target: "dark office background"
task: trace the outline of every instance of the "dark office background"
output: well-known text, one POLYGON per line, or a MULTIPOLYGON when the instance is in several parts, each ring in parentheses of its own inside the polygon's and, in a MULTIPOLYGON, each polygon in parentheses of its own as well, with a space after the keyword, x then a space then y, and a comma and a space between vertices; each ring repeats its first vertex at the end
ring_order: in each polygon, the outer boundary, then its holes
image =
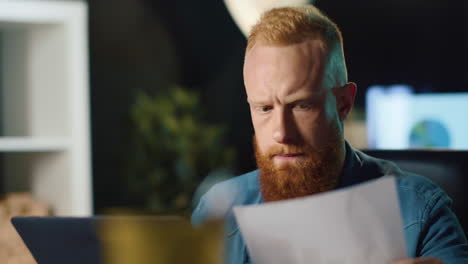
MULTIPOLYGON (((160 0, 94 0, 89 2, 89 14, 92 123, 92 146, 95 207, 96 212, 108 207, 135 205, 128 199, 122 173, 128 148, 129 122, 129 110, 136 92, 140 90, 157 93, 177 84, 200 93, 204 106, 210 111, 205 121, 213 123, 223 122, 228 127, 227 144, 235 146, 237 157, 234 166, 236 173, 242 173, 254 168, 251 140, 253 134, 242 81, 242 68, 245 39, 231 18, 222 0, 189 1, 185 0, 164 1, 160 0)), ((355 81, 359 89, 356 108, 363 108, 366 88, 375 84, 387 85, 404 83, 413 86, 417 92, 451 92, 468 91, 466 41, 467 34, 466 1, 462 0, 319 0, 315 3, 338 24, 343 32, 350 80, 355 81)))

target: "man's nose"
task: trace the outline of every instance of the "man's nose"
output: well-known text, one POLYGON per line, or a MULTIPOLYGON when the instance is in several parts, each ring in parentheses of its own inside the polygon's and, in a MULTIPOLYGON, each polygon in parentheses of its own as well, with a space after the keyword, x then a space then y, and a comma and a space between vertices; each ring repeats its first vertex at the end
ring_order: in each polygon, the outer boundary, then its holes
POLYGON ((277 143, 284 144, 288 144, 293 143, 297 135, 296 128, 294 122, 294 118, 291 112, 286 109, 278 109, 274 115, 273 138, 277 143))

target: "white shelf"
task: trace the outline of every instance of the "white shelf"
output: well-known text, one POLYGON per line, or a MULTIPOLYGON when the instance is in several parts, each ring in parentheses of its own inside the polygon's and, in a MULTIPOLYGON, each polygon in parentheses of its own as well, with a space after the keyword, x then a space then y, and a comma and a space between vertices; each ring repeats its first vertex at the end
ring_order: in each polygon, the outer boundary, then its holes
POLYGON ((21 137, 0 137, 0 152, 47 152, 64 151, 68 148, 69 144, 69 140, 65 138, 43 138, 21 137))
POLYGON ((0 0, 0 96, 0 135, 0 179, 5 192, 30 191, 34 197, 48 203, 56 215, 67 216, 86 216, 92 214, 92 184, 90 151, 88 54, 87 5, 85 1, 36 0, 0 0))
POLYGON ((0 18, 1 18, 0 24, 14 24, 14 25, 27 23, 32 24, 60 24, 67 20, 77 17, 77 8, 83 8, 84 4, 79 1, 58 1, 54 0, 50 1, 36 0, 1 0, 0 18))

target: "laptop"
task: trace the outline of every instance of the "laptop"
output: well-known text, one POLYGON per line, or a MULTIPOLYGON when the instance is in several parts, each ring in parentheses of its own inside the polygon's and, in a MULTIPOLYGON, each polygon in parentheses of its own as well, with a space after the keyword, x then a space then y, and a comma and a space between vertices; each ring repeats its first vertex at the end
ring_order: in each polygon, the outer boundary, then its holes
POLYGON ((35 259, 40 264, 84 264, 126 264, 131 263, 144 264, 148 263, 175 264, 179 263, 204 264, 217 264, 222 262, 222 223, 212 223, 196 228, 192 227, 189 221, 181 217, 141 216, 97 216, 95 217, 12 217, 12 223, 35 259))

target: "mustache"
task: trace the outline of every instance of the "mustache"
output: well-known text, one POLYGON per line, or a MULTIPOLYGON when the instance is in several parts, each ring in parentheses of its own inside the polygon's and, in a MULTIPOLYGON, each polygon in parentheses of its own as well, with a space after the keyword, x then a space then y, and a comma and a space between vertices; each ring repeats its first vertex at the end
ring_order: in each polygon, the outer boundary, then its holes
POLYGON ((276 155, 288 155, 301 154, 305 154, 310 153, 310 149, 306 147, 302 146, 297 146, 292 145, 288 146, 274 146, 267 150, 266 156, 270 157, 270 158, 276 155))
POLYGON ((268 157, 271 159, 276 155, 295 155, 299 154, 312 157, 318 157, 326 154, 326 152, 332 151, 336 151, 337 149, 335 146, 331 145, 327 145, 324 147, 319 149, 313 148, 310 146, 306 145, 302 146, 294 145, 277 145, 269 148, 265 154, 262 156, 268 157))

